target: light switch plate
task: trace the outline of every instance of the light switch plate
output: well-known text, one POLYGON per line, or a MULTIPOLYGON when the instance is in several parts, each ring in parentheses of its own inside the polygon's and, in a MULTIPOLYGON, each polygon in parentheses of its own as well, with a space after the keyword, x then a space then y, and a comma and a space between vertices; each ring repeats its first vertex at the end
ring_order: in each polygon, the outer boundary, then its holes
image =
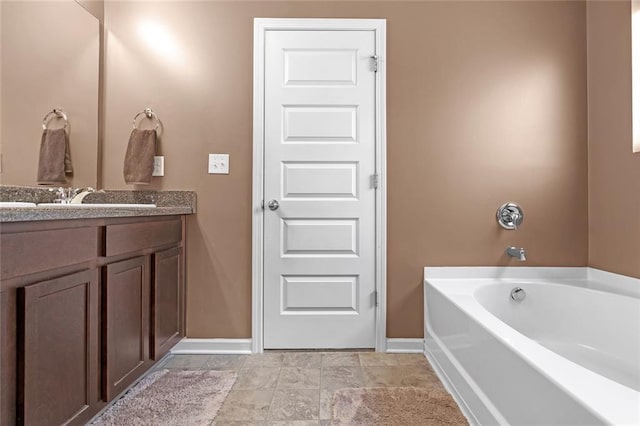
POLYGON ((164 156, 154 156, 154 167, 153 171, 152 176, 164 176, 164 156))
POLYGON ((229 174, 229 154, 209 154, 208 171, 209 174, 229 174))

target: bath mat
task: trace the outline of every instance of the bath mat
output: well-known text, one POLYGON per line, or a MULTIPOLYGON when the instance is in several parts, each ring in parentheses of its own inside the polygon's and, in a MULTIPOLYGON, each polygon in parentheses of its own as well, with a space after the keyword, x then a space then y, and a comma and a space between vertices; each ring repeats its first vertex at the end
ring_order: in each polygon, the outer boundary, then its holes
POLYGON ((419 425, 423 426, 450 425, 467 425, 468 423, 466 419, 451 396, 443 389, 431 388, 395 387, 387 388, 352 388, 339 390, 334 393, 332 405, 332 425, 419 425))
POLYGON ((212 422, 227 396, 237 377, 236 372, 226 371, 166 370, 160 370, 148 375, 94 421, 90 425, 103 426, 119 426, 134 425, 139 426, 208 425, 212 422))

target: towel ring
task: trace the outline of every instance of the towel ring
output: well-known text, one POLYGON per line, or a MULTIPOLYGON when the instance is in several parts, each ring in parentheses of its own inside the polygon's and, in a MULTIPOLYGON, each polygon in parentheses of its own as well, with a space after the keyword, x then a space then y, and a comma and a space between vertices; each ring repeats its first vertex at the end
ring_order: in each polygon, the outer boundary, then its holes
POLYGON ((154 130, 158 130, 160 126, 160 121, 157 115, 153 112, 151 108, 145 108, 144 110, 136 114, 132 122, 133 129, 137 129, 136 122, 139 117, 144 114, 146 118, 150 120, 155 119, 156 123, 154 130))
POLYGON ((54 117, 51 116, 54 116, 58 118, 62 118, 64 121, 64 127, 62 127, 66 130, 68 126, 68 121, 67 116, 62 109, 59 109, 55 108, 45 116, 42 123, 43 130, 47 130, 47 125, 49 121, 54 117))

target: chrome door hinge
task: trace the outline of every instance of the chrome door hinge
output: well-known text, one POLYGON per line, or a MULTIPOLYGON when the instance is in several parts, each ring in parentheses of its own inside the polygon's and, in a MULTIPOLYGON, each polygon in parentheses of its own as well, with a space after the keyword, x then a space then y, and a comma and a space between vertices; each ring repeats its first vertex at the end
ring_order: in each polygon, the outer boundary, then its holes
POLYGON ((374 55, 370 56, 371 63, 371 67, 372 71, 377 72, 378 70, 378 61, 379 59, 377 55, 374 55))
POLYGON ((261 200, 261 209, 264 210, 264 200, 261 200))
POLYGON ((379 174, 376 173, 371 176, 371 184, 374 189, 377 189, 379 186, 379 174))
POLYGON ((374 301, 376 308, 379 304, 378 291, 376 291, 378 290, 374 291, 374 301))

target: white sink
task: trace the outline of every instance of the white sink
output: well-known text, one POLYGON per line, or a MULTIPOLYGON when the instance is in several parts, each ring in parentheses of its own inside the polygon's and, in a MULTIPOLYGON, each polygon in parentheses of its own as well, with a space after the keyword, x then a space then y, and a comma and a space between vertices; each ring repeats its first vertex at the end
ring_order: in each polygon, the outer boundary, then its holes
POLYGON ((0 203, 0 207, 18 208, 31 207, 36 207, 36 203, 24 202, 11 202, 3 201, 1 202, 0 203))
POLYGON ((114 203, 94 204, 87 203, 71 204, 47 203, 40 203, 36 206, 46 208, 111 208, 115 209, 118 208, 122 209, 131 208, 153 208, 157 207, 156 204, 118 204, 114 203))

